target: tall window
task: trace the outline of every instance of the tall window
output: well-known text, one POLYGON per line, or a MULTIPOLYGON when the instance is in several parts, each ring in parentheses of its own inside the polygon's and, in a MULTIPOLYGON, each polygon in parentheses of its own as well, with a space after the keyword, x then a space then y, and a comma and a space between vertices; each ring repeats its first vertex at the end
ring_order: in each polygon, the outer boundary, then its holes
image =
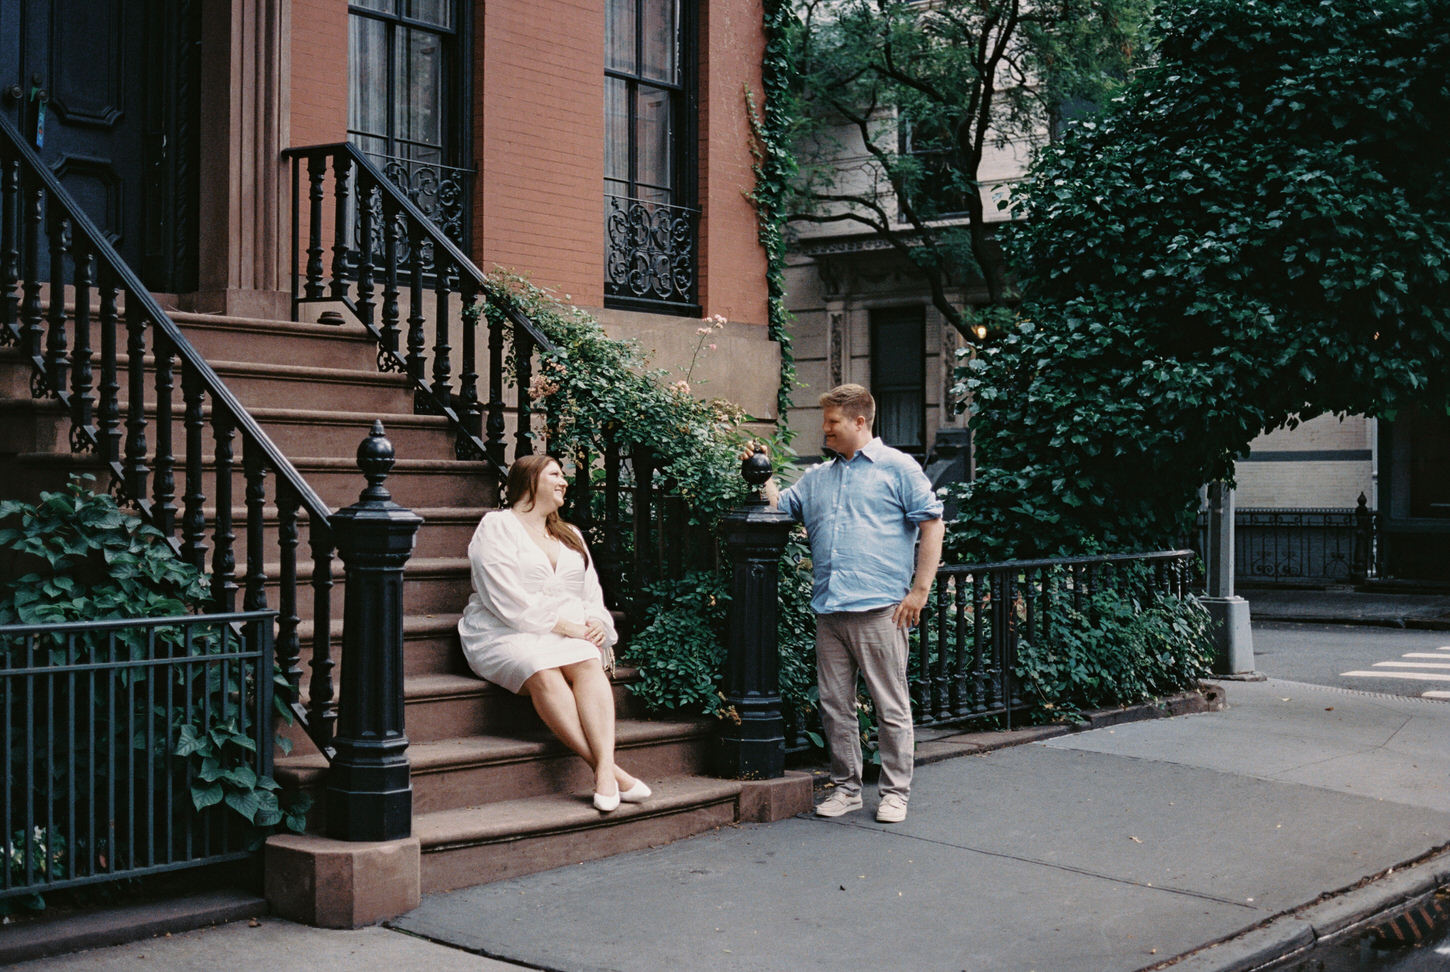
POLYGON ((877 404, 876 432, 887 445, 918 455, 925 451, 925 340, 923 307, 873 309, 870 313, 872 392, 877 404))
POLYGON ((687 0, 606 0, 605 65, 605 98, 606 294, 617 302, 689 305, 694 301, 695 255, 694 168, 694 109, 692 96, 693 34, 692 3, 687 0))
POLYGON ((464 168, 468 140, 467 61, 459 0, 357 0, 349 5, 349 138, 457 242, 465 242, 470 171, 464 168))

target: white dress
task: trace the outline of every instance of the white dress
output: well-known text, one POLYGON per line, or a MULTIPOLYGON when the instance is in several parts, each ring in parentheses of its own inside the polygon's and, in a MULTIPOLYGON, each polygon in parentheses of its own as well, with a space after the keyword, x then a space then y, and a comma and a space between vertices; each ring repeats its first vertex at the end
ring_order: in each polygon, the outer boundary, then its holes
POLYGON ((605 626, 607 646, 618 640, 592 561, 587 566, 581 555, 560 542, 556 566, 550 564, 547 554, 532 540, 516 515, 507 509, 488 512, 477 527, 468 549, 474 591, 457 626, 467 664, 478 676, 518 694, 525 680, 538 671, 588 660, 601 660, 601 652, 588 640, 555 634, 552 629, 560 619, 582 624, 593 617, 605 626))

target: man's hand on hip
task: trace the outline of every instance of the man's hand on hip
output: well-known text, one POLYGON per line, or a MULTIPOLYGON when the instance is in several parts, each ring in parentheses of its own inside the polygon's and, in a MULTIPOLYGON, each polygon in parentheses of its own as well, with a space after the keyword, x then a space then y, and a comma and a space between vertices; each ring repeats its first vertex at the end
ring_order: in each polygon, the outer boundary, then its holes
POLYGON ((912 627, 918 624, 924 607, 927 601, 929 591, 919 591, 913 588, 894 609, 892 617, 893 623, 899 627, 912 627))

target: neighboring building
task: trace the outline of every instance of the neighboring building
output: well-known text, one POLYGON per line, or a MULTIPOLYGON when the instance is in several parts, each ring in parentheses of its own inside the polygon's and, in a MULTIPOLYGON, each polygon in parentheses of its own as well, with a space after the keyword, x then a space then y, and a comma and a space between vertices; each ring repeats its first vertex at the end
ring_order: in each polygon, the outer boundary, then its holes
MULTIPOLYGON (((950 392, 957 349, 967 343, 932 304, 925 284, 904 259, 875 235, 850 222, 792 224, 786 283, 786 304, 797 320, 792 332, 800 387, 788 423, 798 434, 795 446, 804 457, 816 453, 819 442, 820 413, 814 402, 819 393, 845 381, 869 386, 878 402, 878 433, 887 443, 923 459, 934 453, 941 430, 952 430, 952 449, 966 448, 965 416, 957 412, 950 392)), ((1009 218, 995 203, 1024 172, 1031 147, 1022 143, 990 148, 981 168, 988 219, 999 223, 1009 218)), ((842 184, 853 188, 873 178, 871 160, 863 148, 839 158, 842 184)), ((959 307, 985 300, 985 289, 967 283, 949 295, 959 307)), ((834 133, 836 144, 860 146, 859 135, 845 128, 834 133)), ((881 131, 888 140, 896 133, 894 116, 883 116, 881 131)), ((889 194, 882 194, 884 208, 893 208, 889 194)), ((911 227, 902 220, 896 228, 907 234, 911 227)))

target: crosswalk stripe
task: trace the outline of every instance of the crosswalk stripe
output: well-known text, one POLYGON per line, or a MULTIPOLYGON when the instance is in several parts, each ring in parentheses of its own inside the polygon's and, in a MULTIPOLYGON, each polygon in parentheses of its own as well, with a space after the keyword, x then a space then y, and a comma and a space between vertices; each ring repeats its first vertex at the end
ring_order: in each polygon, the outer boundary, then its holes
POLYGON ((1414 668, 1437 669, 1450 669, 1450 662, 1406 662, 1387 661, 1374 663, 1374 667, 1393 667, 1414 668))
POLYGON ((1422 697, 1436 699, 1450 699, 1450 692, 1431 690, 1422 693, 1422 697))
POLYGON ((1406 653, 1400 657, 1405 658, 1442 659, 1446 658, 1444 654, 1430 653, 1422 653, 1406 653))
POLYGON ((1450 673, 1389 672, 1385 671, 1349 671, 1340 673, 1342 677, 1372 677, 1408 679, 1434 681, 1450 681, 1450 673))

